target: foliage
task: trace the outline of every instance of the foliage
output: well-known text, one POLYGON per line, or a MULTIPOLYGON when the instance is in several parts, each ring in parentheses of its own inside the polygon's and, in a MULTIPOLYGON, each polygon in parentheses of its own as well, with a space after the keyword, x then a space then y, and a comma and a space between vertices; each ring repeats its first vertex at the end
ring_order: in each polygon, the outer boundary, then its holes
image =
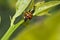
MULTIPOLYGON (((48 34, 49 32, 48 32, 48 29, 51 30, 50 28, 52 28, 53 27, 55 29, 54 27, 57 27, 58 26, 59 27, 60 22, 59 21, 60 19, 59 19, 60 14, 59 14, 60 12, 59 11, 58 12, 56 11, 56 14, 53 16, 47 18, 47 20, 44 20, 42 25, 42 23, 41 24, 37 22, 39 24, 35 26, 33 25, 32 28, 30 29, 29 25, 28 28, 26 28, 26 30, 20 33, 21 36, 18 37, 18 40, 24 40, 27 39, 28 40, 30 39, 30 40, 40 40, 40 37, 41 39, 44 38, 44 40, 46 35, 45 34, 48 34), (42 29, 40 27, 44 27, 42 29), (43 29, 45 30, 44 32, 43 29), (34 34, 33 36, 32 34, 34 34), (36 37, 36 36, 38 36, 38 37, 36 37), (52 21, 55 20, 55 21, 52 21), (43 25, 45 25, 43 26, 43 25), (31 34, 31 33, 33 33, 31 34), (39 34, 37 35, 37 34, 39 34), (20 37, 20 39, 19 38, 20 37), (35 39, 35 38, 37 38, 35 39), (51 23, 52 22, 52 23, 51 23), (34 26, 34 27, 33 27, 34 26), (45 29, 46 28, 46 29, 45 29), (47 29, 48 28, 48 29, 47 29), (28 30, 29 29, 29 30, 28 30), (41 30, 40 30, 41 29, 41 30), (47 30, 46 29, 47 29, 47 30), (41 30, 42 30, 42 31, 41 30), (35 33, 35 34, 34 33, 35 33), (43 33, 43 34, 42 33, 43 33), (42 35, 41 34, 42 34, 42 35), (34 36, 35 36, 35 37, 34 36), (42 36, 42 37, 41 36, 42 36), (44 36, 44 37, 43 36, 44 36)), ((20 27, 20 25, 24 23, 24 19, 20 19, 20 21, 18 23, 14 24, 14 21, 16 20, 16 18, 23 14, 22 14, 26 8, 29 8, 27 10, 32 9, 34 5, 31 4, 34 4, 34 0, 19 0, 16 2, 16 12, 13 17, 12 16, 10 21, 11 21, 11 23, 9 28, 6 33, 4 34, 4 36, 1 38, 1 40, 8 40, 10 36, 13 34, 14 31, 16 30, 18 27, 20 27), (30 6, 28 7, 28 6, 30 6)), ((35 7, 35 12, 34 13, 33 16, 43 16, 43 15, 49 15, 49 13, 48 13, 50 10, 52 8, 60 4, 60 1, 49 1, 49 2, 37 2, 37 4, 35 4, 36 7, 35 7)), ((48 37, 49 35, 47 35, 48 37)), ((1 17, 0 17, 1 20, 1 17)), ((17 38, 16 39, 17 40, 17 38)), ((53 14, 53 13, 52 13, 53 14)), ((53 30, 53 29, 52 29, 53 30)), ((55 32, 54 32, 55 33, 55 32)), ((47 38, 46 38, 47 39, 47 38)), ((51 38, 52 39, 52 38, 51 38)), ((53 39, 54 39, 54 38, 53 39)), ((15 40, 15 39, 14 40, 15 40)))

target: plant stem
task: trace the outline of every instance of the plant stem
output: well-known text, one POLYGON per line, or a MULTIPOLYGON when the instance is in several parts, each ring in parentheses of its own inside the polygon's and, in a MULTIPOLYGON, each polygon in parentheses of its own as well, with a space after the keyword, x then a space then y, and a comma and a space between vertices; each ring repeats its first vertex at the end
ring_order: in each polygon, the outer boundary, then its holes
POLYGON ((20 21, 20 22, 10 27, 6 33, 5 33, 4 38, 3 36, 1 40, 8 40, 9 38, 16 29, 25 21, 23 20, 20 21))

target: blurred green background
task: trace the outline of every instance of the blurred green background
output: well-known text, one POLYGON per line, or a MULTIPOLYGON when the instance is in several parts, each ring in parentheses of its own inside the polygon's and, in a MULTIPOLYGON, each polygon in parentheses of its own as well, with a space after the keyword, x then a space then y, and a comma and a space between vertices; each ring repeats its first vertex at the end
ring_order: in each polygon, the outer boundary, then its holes
MULTIPOLYGON (((34 16, 32 20, 28 23, 24 23, 18 28, 17 29, 11 36, 9 39, 10 40, 60 40, 60 5, 58 5, 54 7, 49 10, 49 14, 50 12, 51 16, 45 16, 47 15, 39 16, 34 16)), ((15 9, 15 5, 17 1, 18 0, 0 0, 0 40, 2 37, 8 29, 10 25, 10 15, 12 17, 16 11, 15 9)), ((46 1, 44 2, 53 1, 58 1, 56 0, 35 0, 35 4, 36 3, 40 1, 46 1)), ((15 23, 19 22, 21 16, 20 16, 16 19, 15 23)), ((57 0, 59 1, 60 1, 60 0, 57 0)))

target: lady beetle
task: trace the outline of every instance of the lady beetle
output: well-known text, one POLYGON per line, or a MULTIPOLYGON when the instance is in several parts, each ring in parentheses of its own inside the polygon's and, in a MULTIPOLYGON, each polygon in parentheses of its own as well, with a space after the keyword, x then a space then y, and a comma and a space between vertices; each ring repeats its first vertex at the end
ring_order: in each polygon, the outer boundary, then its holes
POLYGON ((27 20, 31 20, 34 12, 35 10, 35 5, 33 9, 28 11, 29 12, 25 12, 24 16, 24 20, 26 23, 27 20))

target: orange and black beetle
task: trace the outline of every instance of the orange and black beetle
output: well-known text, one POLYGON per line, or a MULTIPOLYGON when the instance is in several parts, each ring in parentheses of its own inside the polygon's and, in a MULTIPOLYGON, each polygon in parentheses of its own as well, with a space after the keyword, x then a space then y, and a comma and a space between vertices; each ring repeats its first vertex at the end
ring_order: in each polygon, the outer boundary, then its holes
POLYGON ((35 10, 35 5, 34 7, 31 11, 30 9, 29 11, 24 13, 24 20, 26 23, 27 20, 31 20, 34 12, 35 10))

